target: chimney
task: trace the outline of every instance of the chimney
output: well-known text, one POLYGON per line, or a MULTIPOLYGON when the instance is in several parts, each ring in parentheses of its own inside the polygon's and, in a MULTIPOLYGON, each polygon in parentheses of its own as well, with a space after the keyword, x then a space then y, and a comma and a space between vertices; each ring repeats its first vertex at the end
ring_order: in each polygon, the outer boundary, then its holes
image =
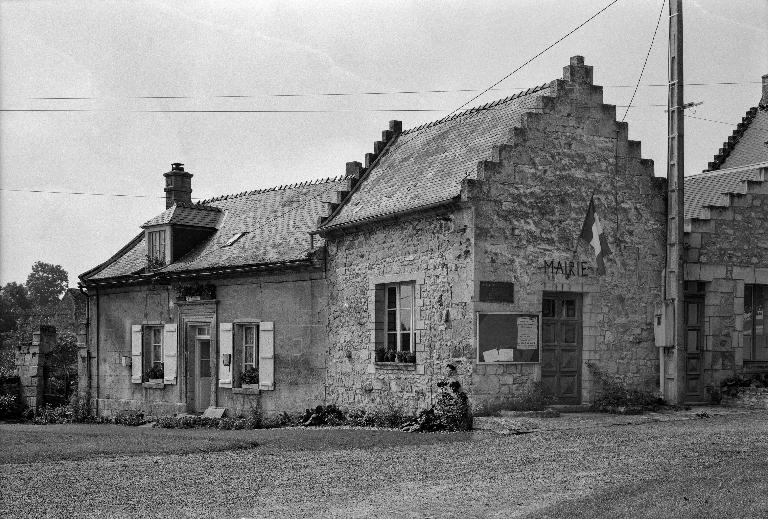
POLYGON ((762 75, 762 95, 760 103, 761 106, 768 107, 768 74, 762 75))
POLYGON ((182 163, 172 163, 171 171, 164 173, 165 181, 166 210, 176 203, 184 203, 191 204, 191 180, 192 174, 185 171, 182 163))
POLYGON ((591 85, 593 82, 593 67, 584 65, 584 57, 579 55, 570 57, 570 64, 563 69, 563 79, 571 82, 591 85))

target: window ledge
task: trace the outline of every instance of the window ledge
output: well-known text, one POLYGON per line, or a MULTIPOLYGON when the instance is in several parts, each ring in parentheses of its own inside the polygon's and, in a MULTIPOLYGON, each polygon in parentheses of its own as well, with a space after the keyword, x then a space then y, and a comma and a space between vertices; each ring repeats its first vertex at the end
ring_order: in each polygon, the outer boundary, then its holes
POLYGON ((232 393, 235 394, 253 395, 257 395, 260 393, 260 389, 256 388, 243 388, 233 387, 232 389, 232 393))
POLYGON ((412 371, 416 370, 416 363, 390 362, 375 362, 374 364, 376 368, 381 369, 389 370, 412 371))
POLYGON ((164 383, 162 382, 143 382, 142 385, 143 388, 152 389, 163 389, 164 387, 164 383))

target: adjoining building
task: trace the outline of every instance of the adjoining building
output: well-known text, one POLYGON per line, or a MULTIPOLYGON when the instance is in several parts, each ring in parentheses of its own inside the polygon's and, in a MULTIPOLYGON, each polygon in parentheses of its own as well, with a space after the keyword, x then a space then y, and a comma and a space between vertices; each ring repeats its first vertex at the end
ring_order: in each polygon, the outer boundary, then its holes
POLYGON ((213 406, 239 413, 257 405, 268 413, 292 412, 323 403, 369 408, 396 405, 410 412, 430 406, 439 380, 449 377, 460 380, 474 406, 503 405, 532 382, 539 381, 563 404, 589 403, 595 394, 588 362, 634 386, 658 389, 659 354, 654 341, 654 309, 661 300, 666 241, 666 180, 654 177, 652 161, 641 158, 640 143, 628 139, 628 125, 616 120, 616 107, 603 102, 602 87, 593 84, 593 70, 577 55, 563 70, 563 78, 410 130, 393 120, 363 164, 350 161, 341 177, 191 202, 191 174, 176 163, 166 175, 167 210, 144 224, 142 232, 113 257, 80 277, 90 300, 89 338, 90 390, 101 415, 130 407, 154 414, 199 412, 213 406))
POLYGON ((765 182, 768 171, 768 75, 762 75, 762 96, 757 106, 749 109, 705 172, 685 178, 686 311, 681 325, 686 327, 686 361, 685 365, 686 401, 706 400, 708 391, 717 387, 722 379, 735 374, 768 373, 768 345, 764 314, 768 300, 768 187, 765 182))

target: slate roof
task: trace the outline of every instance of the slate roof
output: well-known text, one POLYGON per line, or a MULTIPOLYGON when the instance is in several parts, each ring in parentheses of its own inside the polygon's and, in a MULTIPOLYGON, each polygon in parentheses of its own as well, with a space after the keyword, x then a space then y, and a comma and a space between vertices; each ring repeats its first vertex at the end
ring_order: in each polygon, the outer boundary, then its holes
POLYGON ((728 206, 729 201, 728 193, 745 193, 745 180, 763 180, 758 168, 748 168, 743 170, 729 171, 709 171, 699 174, 685 177, 684 204, 684 219, 705 218, 708 214, 704 207, 710 205, 728 206))
MULTIPOLYGON (((274 264, 309 259, 311 244, 309 232, 315 229, 318 217, 326 215, 325 202, 331 201, 343 182, 340 178, 328 178, 289 186, 259 190, 214 198, 195 204, 196 215, 206 212, 217 216, 216 229, 212 236, 179 260, 156 272, 172 273, 221 267, 274 264), (241 232, 247 232, 231 246, 225 246, 231 238, 241 232)), ((128 276, 141 273, 146 265, 147 246, 143 231, 106 262, 80 276, 82 280, 93 281, 128 276)), ((170 208, 149 222, 166 221, 166 213, 175 214, 170 208)), ((320 237, 315 237, 315 247, 321 246, 323 242, 320 237)))
POLYGON ((476 178, 478 162, 490 158, 493 146, 509 142, 511 129, 520 125, 523 113, 534 111, 539 97, 553 94, 556 85, 552 82, 456 115, 402 132, 387 148, 333 217, 322 225, 321 230, 408 211, 450 200, 460 195, 461 181, 466 178, 476 178))
POLYGON ((215 228, 221 212, 221 208, 199 204, 183 204, 177 203, 143 224, 142 228, 159 225, 173 224, 209 228, 215 228))

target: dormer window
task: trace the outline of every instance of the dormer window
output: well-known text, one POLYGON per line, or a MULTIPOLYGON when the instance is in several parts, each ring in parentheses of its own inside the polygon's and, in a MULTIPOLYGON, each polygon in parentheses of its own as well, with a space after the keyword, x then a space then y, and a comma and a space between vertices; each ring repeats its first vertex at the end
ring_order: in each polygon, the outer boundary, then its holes
POLYGON ((166 256, 166 230, 147 231, 148 257, 149 261, 155 264, 165 264, 166 256))

